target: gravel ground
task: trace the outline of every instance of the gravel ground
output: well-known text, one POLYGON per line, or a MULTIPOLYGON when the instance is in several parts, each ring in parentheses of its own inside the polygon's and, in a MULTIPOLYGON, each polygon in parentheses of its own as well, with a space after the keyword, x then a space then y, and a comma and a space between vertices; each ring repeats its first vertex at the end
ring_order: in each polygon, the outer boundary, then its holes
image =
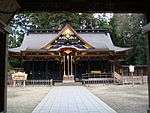
POLYGON ((130 85, 107 85, 91 86, 87 87, 90 91, 98 97, 115 110, 119 113, 147 113, 148 103, 148 91, 146 83, 145 85, 136 85, 133 87, 130 85))
POLYGON ((27 86, 25 87, 15 87, 17 88, 12 87, 8 87, 8 91, 7 102, 8 110, 7 108, 8 113, 31 113, 36 106, 41 100, 49 91, 52 88, 50 87, 43 86, 41 87, 35 87, 27 86))
MULTIPOLYGON (((115 110, 119 113, 147 113, 146 111, 148 107, 148 94, 147 85, 136 85, 133 87, 130 85, 100 85, 98 86, 91 86, 87 87, 90 91, 98 97, 115 110)), ((17 88, 12 87, 8 87, 8 104, 7 102, 8 108, 8 113, 31 113, 32 111, 41 100, 48 92, 52 87, 43 87, 45 86, 39 87, 34 87, 29 86, 25 87, 15 87, 17 88)))

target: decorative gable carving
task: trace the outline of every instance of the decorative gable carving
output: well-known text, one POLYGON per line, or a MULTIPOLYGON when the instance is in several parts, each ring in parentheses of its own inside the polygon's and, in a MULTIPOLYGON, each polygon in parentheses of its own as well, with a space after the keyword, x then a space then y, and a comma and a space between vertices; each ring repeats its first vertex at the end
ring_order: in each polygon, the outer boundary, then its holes
POLYGON ((72 46, 73 46, 80 49, 86 49, 93 48, 92 46, 85 41, 80 37, 78 35, 73 29, 70 25, 67 24, 60 32, 56 38, 45 46, 45 47, 42 48, 47 49, 57 49, 63 46, 69 46, 67 47, 72 46))

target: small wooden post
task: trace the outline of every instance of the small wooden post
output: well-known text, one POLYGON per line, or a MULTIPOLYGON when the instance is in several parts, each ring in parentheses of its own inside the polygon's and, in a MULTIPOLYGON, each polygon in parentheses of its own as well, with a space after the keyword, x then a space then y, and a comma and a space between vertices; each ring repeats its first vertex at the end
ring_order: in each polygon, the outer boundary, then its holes
POLYGON ((129 66, 129 70, 132 82, 132 86, 134 86, 134 67, 135 66, 131 65, 129 66))
POLYGON ((143 75, 143 68, 141 71, 141 75, 142 81, 141 79, 141 84, 144 84, 143 75))
POLYGON ((14 80, 13 83, 13 87, 17 86, 16 85, 16 80, 14 80))
POLYGON ((131 72, 132 82, 132 86, 134 86, 134 74, 135 73, 131 72))
POLYGON ((25 87, 25 79, 23 82, 23 87, 25 87))

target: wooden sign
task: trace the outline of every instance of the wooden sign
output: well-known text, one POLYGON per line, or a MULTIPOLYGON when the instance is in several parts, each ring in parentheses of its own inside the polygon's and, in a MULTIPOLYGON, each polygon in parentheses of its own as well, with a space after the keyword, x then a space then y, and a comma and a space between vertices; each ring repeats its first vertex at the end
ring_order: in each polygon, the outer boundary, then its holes
POLYGON ((92 74, 101 74, 101 71, 99 70, 97 71, 91 71, 92 74))
POLYGON ((22 80, 23 81, 27 80, 27 74, 23 72, 19 72, 12 74, 12 79, 15 80, 19 81, 22 80))

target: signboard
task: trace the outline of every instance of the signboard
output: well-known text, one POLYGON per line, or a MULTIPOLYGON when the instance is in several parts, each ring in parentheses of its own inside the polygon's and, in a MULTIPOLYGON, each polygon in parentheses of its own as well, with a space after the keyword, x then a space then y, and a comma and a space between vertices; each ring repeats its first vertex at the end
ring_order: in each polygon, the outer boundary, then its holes
POLYGON ((129 70, 132 74, 134 71, 134 66, 132 65, 129 66, 129 70))
POLYGON ((99 71, 91 71, 92 74, 101 74, 101 73, 100 69, 99 71))
POLYGON ((12 79, 15 80, 20 80, 24 81, 27 80, 27 74, 23 72, 18 72, 13 74, 12 75, 12 79))

